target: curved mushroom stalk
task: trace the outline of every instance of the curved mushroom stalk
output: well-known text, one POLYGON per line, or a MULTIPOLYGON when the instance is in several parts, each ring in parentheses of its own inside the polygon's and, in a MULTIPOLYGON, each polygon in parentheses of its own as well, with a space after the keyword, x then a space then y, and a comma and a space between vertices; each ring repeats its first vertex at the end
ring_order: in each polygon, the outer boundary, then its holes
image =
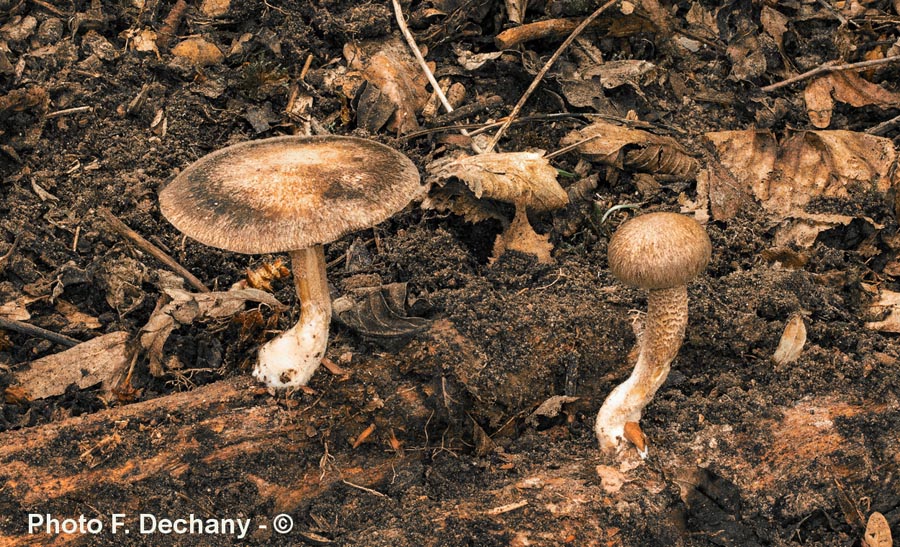
MULTIPOLYGON (((605 400, 596 418, 595 431, 602 449, 606 451, 619 448, 620 439, 625 438, 626 422, 639 422, 643 410, 664 382, 669 372, 671 363, 677 354, 682 343, 688 319, 688 299, 686 286, 682 285, 674 288, 649 290, 645 329, 640 337, 640 351, 634 370, 626 381, 616 387, 605 400)), ((642 456, 646 456, 646 451, 638 445, 642 456)))
POLYGON ((301 303, 298 323, 267 343, 260 349, 257 363, 252 374, 255 378, 271 387, 288 388, 306 385, 324 357, 328 339, 328 332, 332 311, 326 276, 323 245, 317 245, 307 249, 291 252, 292 266, 296 290, 301 303))

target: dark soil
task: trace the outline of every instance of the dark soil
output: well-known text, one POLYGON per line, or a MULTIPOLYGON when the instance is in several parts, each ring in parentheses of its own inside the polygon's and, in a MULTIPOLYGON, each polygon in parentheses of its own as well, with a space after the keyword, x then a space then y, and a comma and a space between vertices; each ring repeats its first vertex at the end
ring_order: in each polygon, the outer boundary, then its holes
MULTIPOLYGON (((650 441, 650 457, 641 463, 630 450, 622 463, 598 452, 592 421, 606 394, 629 373, 633 314, 646 306, 646 294, 620 285, 606 270, 608 235, 634 211, 620 210, 602 225, 599 217, 610 205, 641 202, 641 211, 677 211, 694 192, 693 181, 665 181, 656 194, 639 194, 630 171, 583 164, 570 152, 553 163, 576 178, 559 178, 565 188, 592 172, 601 175, 597 189, 565 210, 532 216, 532 222, 555 246, 551 265, 516 252, 490 257, 500 221, 476 223, 412 206, 387 222, 326 247, 335 297, 364 280, 408 283, 408 314, 432 320, 430 330, 400 339, 370 339, 335 321, 327 355, 349 373, 349 377, 318 370, 307 391, 273 396, 247 384, 239 406, 157 411, 152 420, 130 423, 106 458, 89 464, 98 479, 63 495, 27 495, 28 474, 0 466, 0 545, 229 545, 238 541, 227 536, 26 534, 29 513, 107 518, 112 513, 256 519, 249 543, 264 545, 420 546, 629 545, 860 545, 867 516, 879 510, 900 537, 900 348, 896 336, 866 329, 867 284, 897 289, 897 281, 882 269, 897 256, 889 240, 899 230, 893 194, 813 200, 806 210, 874 219, 824 232, 792 268, 773 258, 776 221, 755 205, 706 226, 715 250, 707 273, 690 286, 690 323, 670 377, 643 415, 642 427, 650 441), (102 480, 103 473, 166 444, 148 432, 158 427, 173 436, 224 412, 258 412, 291 435, 230 448, 219 429, 190 429, 192 451, 225 453, 219 461, 185 452, 180 469, 102 480), (799 312, 809 336, 799 360, 780 366, 770 360, 787 323, 799 312), (527 419, 537 406, 554 395, 578 397, 555 416, 527 419), (282 511, 292 515, 297 528, 285 536, 254 528, 282 511), (605 481, 610 469, 621 470, 625 481, 618 490, 605 481), (372 423, 376 431, 355 449, 352 442, 372 423)), ((191 2, 172 43, 199 34, 228 54, 245 33, 242 50, 201 69, 177 63, 164 47, 159 56, 125 48, 128 30, 162 27, 170 1, 70 3, 0 0, 0 27, 33 16, 38 29, 26 38, 1 40, 0 99, 21 90, 34 97, 0 109, 0 305, 28 297, 29 323, 84 341, 113 330, 137 334, 157 305, 162 265, 111 230, 96 212, 105 207, 211 287, 224 290, 276 256, 240 256, 187 240, 159 214, 156 193, 189 163, 227 144, 301 131, 301 121, 285 114, 292 84, 315 99, 308 116, 333 133, 370 137, 407 153, 420 168, 456 147, 458 134, 444 130, 409 137, 357 127, 355 102, 330 85, 329 70, 342 64, 345 43, 389 38, 397 29, 390 4, 335 1, 281 4, 233 0, 224 16, 210 18, 191 2), (59 312, 59 299, 100 322, 98 329, 79 324, 59 312), (98 37, 112 46, 114 55, 97 49, 98 37), (298 78, 309 55, 313 61, 303 83, 298 78), (153 123, 163 111, 165 131, 153 123)), ((501 144, 503 151, 558 150, 564 134, 585 124, 585 112, 624 117, 630 109, 702 160, 712 152, 701 136, 708 131, 765 127, 780 135, 809 125, 799 86, 764 94, 760 87, 786 78, 785 58, 804 71, 839 57, 849 63, 898 38, 896 13, 888 1, 865 4, 871 12, 846 27, 819 3, 778 4, 791 20, 782 50, 760 38, 769 70, 735 79, 726 48, 759 26, 761 4, 737 1, 717 11, 720 35, 694 53, 674 46, 672 29, 600 26, 584 35, 609 59, 644 59, 657 65, 664 75, 644 85, 607 89, 594 108, 570 106, 557 78, 547 77, 501 144), (540 118, 565 111, 570 118, 540 118)), ((130 397, 107 398, 98 387, 34 402, 5 397, 0 428, 17 440, 68 420, 250 374, 259 344, 296 321, 296 310, 277 315, 264 307, 254 323, 246 313, 225 325, 196 324, 175 330, 165 348, 184 368, 161 378, 150 376, 145 358, 138 359, 130 397)), ((452 45, 476 52, 494 52, 493 37, 506 26, 504 3, 419 2, 402 6, 438 72, 466 85, 468 101, 499 94, 504 103, 463 121, 477 125, 506 116, 560 40, 538 40, 477 70, 460 69, 452 45)), ((3 329, 0 333, 0 389, 33 360, 64 349, 46 340, 3 329)), ((24 460, 26 466, 86 466, 82 451, 104 438, 104 429, 73 429, 24 460)), ((855 108, 838 106, 831 128, 862 132, 898 114, 897 109, 855 108)), ((868 76, 897 92, 900 71, 895 63, 868 76)), ((683 27, 690 3, 665 4, 673 26, 683 27)), ((284 279, 273 282, 277 299, 294 306, 293 284, 284 279)), ((545 18, 543 6, 531 6, 526 20, 545 18)), ((884 134, 897 142, 897 127, 884 134)))

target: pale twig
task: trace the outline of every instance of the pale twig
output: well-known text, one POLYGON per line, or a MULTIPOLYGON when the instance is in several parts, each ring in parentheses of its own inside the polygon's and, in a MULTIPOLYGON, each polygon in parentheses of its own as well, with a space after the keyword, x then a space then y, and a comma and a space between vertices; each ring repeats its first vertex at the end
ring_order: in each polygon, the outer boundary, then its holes
POLYGON ((377 496, 387 498, 387 495, 376 490, 359 485, 350 482, 346 480, 342 480, 343 483, 349 486, 377 496))
POLYGON ((549 70, 562 54, 569 46, 598 16, 611 7, 616 4, 619 0, 609 0, 581 22, 563 43, 559 47, 536 76, 528 88, 515 106, 505 122, 494 136, 486 148, 485 153, 491 152, 495 147, 505 132, 515 119, 532 93, 534 92, 549 70))
MULTIPOLYGON (((392 0, 396 20, 401 31, 406 41, 442 104, 448 113, 454 110, 426 62, 422 54, 406 24, 401 7, 398 0, 392 0)), ((472 149, 477 153, 482 153, 481 148, 472 140, 471 145, 472 149)), ((466 137, 470 136, 467 131, 463 129, 459 132, 466 137)))
POLYGON ((529 504, 528 500, 522 500, 517 502, 516 502, 497 507, 484 511, 484 514, 493 516, 502 514, 510 512, 524 507, 529 504))
POLYGON ((824 73, 842 71, 860 71, 869 68, 895 62, 900 62, 900 55, 890 56, 885 58, 838 65, 834 64, 826 64, 801 74, 774 84, 768 85, 760 89, 765 92, 770 92, 803 80, 811 78, 824 73))
POLYGON ((57 111, 49 113, 45 116, 46 119, 50 119, 58 117, 81 113, 90 112, 93 110, 93 106, 80 106, 57 111))

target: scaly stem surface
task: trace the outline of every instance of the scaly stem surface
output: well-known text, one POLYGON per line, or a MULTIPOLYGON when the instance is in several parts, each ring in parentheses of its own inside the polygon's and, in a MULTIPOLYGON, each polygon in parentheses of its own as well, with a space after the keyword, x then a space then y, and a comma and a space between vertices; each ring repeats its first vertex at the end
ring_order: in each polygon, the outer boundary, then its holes
POLYGON ((598 414, 595 429, 602 450, 615 449, 623 436, 626 422, 639 422, 642 411, 665 381, 671 365, 682 344, 688 317, 688 302, 686 286, 682 285, 675 288, 651 290, 648 297, 648 309, 642 334, 640 338, 640 352, 635 367, 628 379, 613 390, 604 402, 598 414))
POLYGON ((300 316, 297 324, 263 346, 260 350, 257 364, 253 372, 254 377, 271 387, 285 388, 305 385, 318 367, 325 353, 332 310, 325 269, 324 249, 320 244, 310 248, 290 253, 296 290, 300 301, 300 316))

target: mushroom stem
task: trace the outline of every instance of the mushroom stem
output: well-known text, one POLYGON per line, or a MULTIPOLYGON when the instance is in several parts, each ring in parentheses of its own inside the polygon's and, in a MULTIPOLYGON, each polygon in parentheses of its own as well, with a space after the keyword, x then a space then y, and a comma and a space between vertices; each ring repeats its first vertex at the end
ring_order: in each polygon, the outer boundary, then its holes
POLYGON ((603 403, 596 420, 595 431, 602 449, 607 450, 616 448, 623 437, 626 422, 639 422, 643 410, 664 382, 669 372, 671 363, 677 354, 682 343, 688 319, 688 300, 686 284, 671 288, 649 290, 648 307, 643 333, 639 336, 640 350, 635 367, 628 379, 613 390, 603 403))
POLYGON ((324 357, 328 339, 328 331, 332 310, 326 275, 324 252, 322 244, 290 253, 296 290, 300 301, 300 317, 295 325, 261 347, 257 364, 253 372, 254 377, 271 387, 284 388, 306 385, 324 357))

